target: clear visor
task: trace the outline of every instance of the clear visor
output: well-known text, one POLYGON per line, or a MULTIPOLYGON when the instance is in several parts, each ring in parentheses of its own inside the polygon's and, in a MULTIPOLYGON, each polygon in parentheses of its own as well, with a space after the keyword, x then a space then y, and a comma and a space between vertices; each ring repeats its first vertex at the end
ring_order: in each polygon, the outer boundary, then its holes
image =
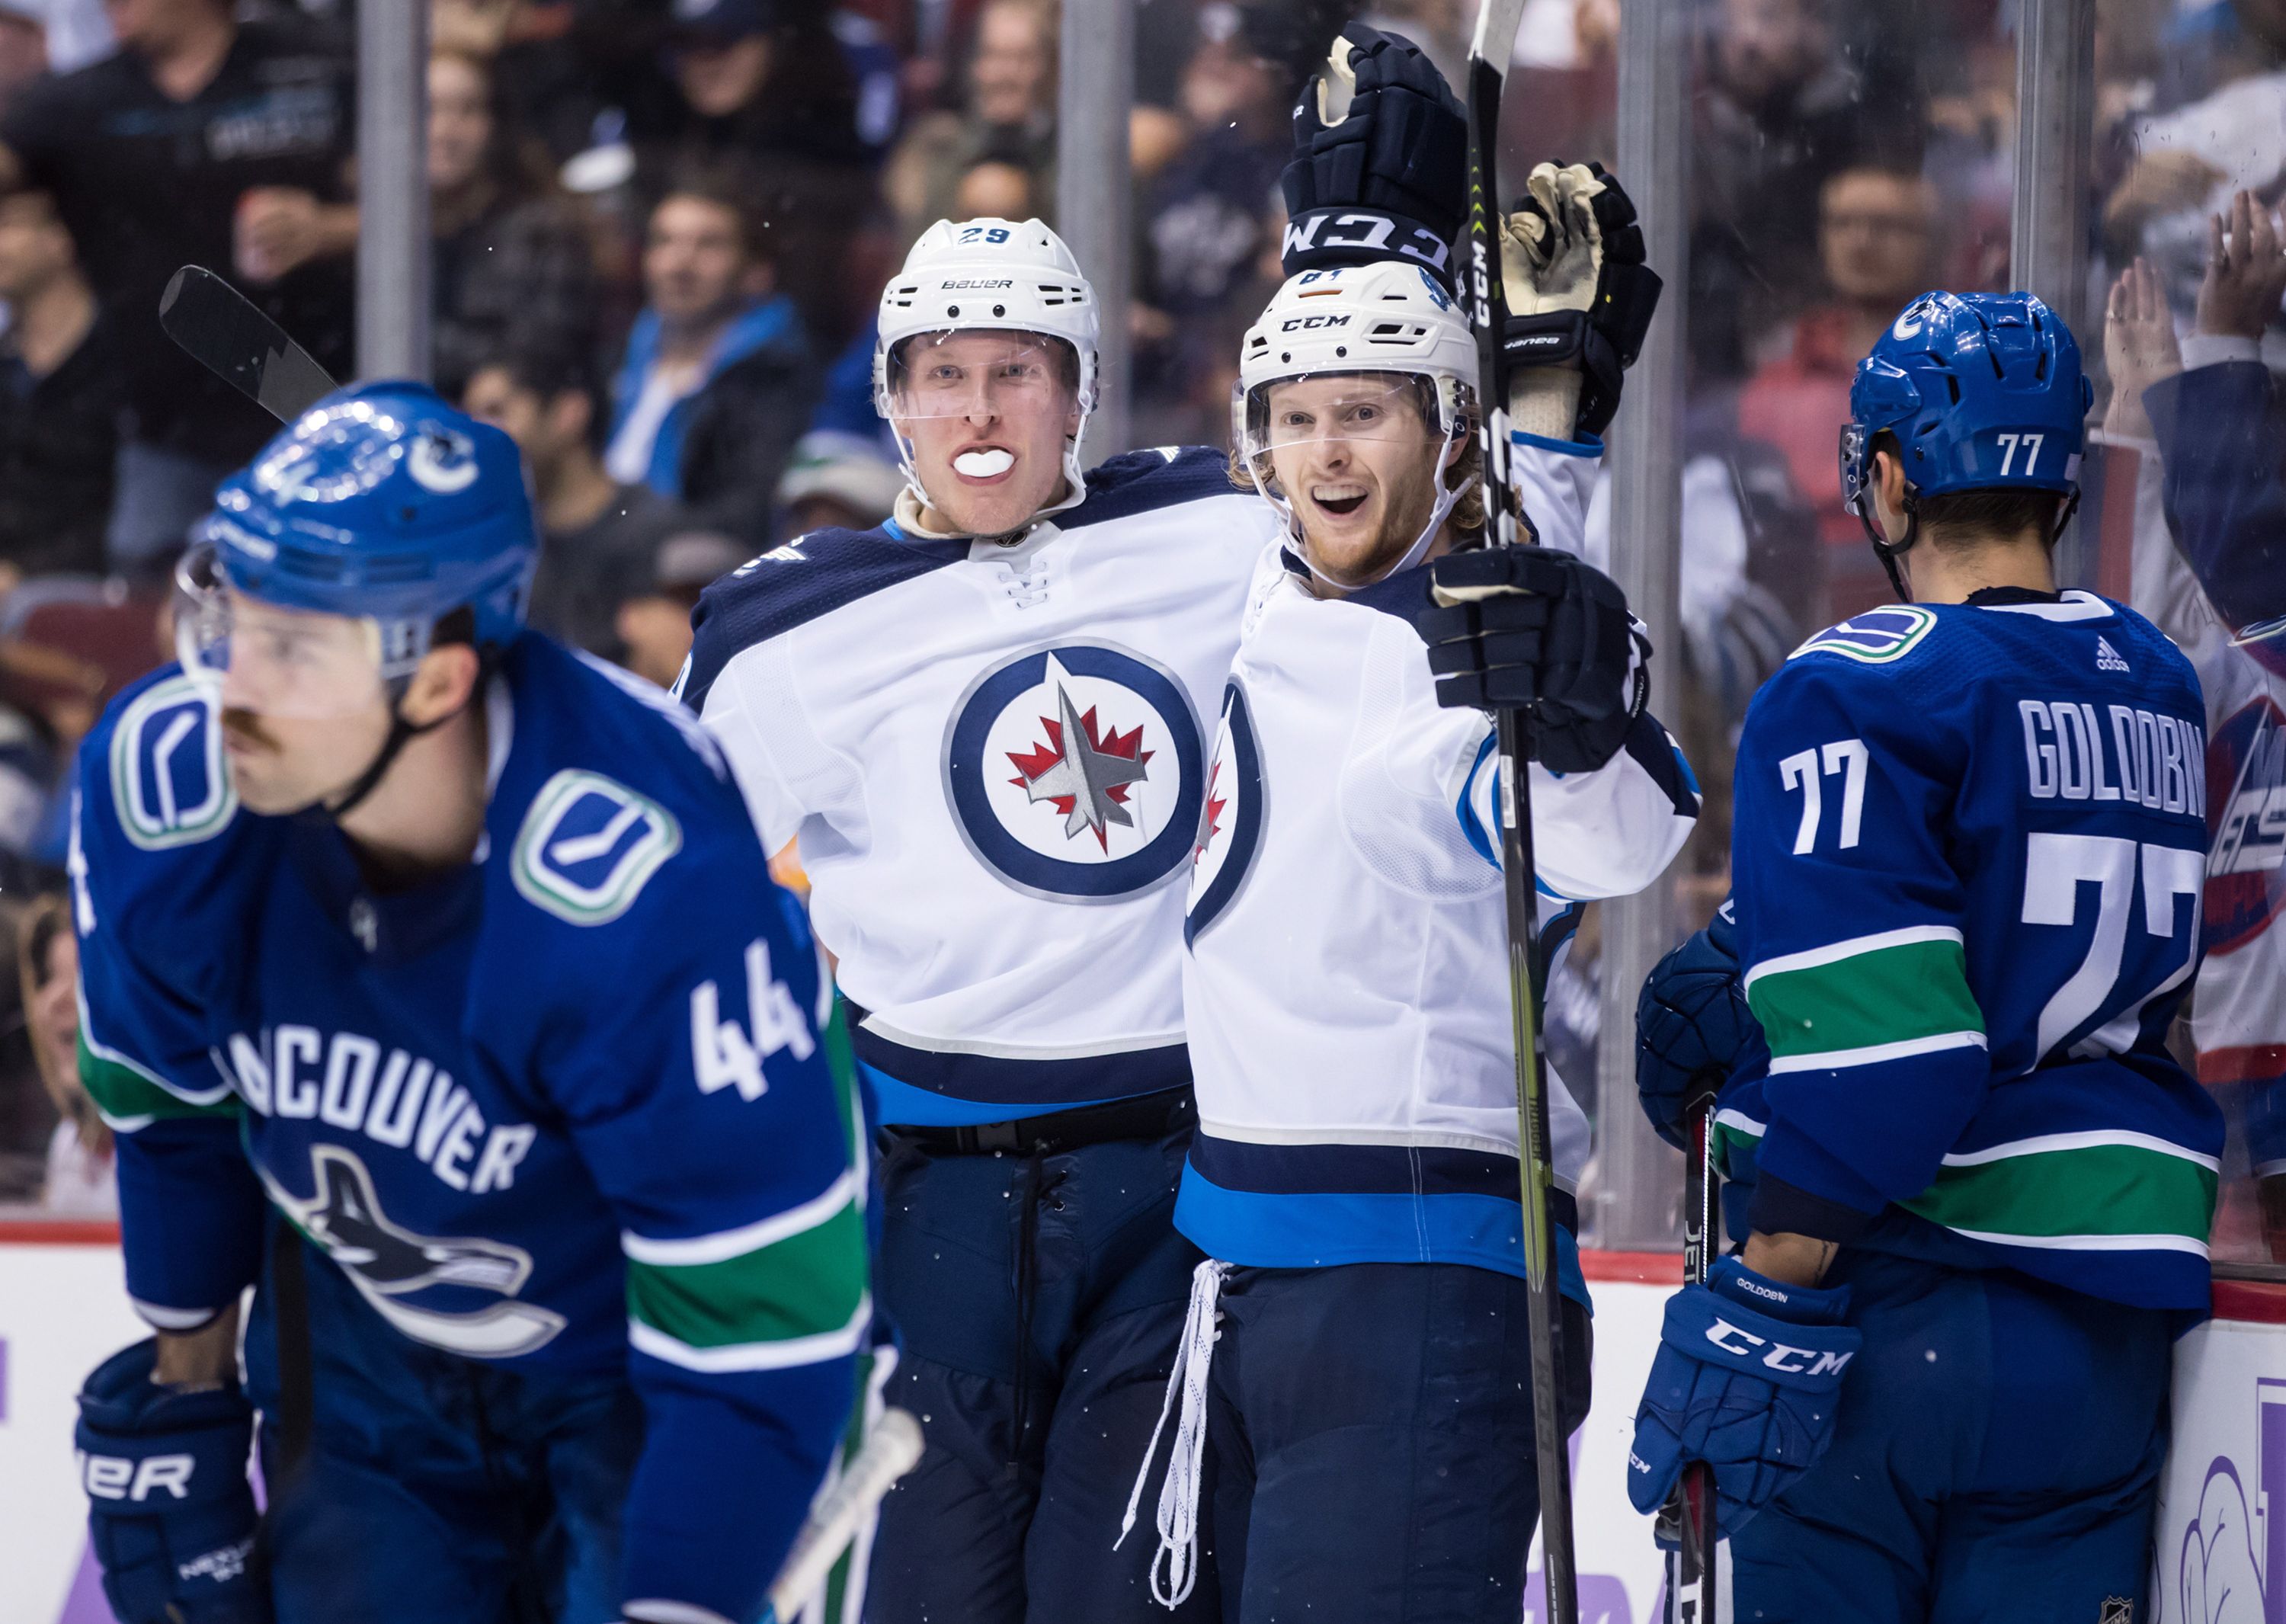
POLYGON ((1434 408, 1420 380, 1410 374, 1371 371, 1302 374, 1240 389, 1240 413, 1242 451, 1249 460, 1282 448, 1321 441, 1421 441, 1437 437, 1434 408))
POLYGON ((1075 393, 1068 381, 1068 351, 1060 342, 1034 335, 955 331, 906 338, 892 352, 887 372, 887 413, 896 420, 970 418, 1031 419, 1063 416, 1075 407, 1075 393))
POLYGON ((362 713, 390 702, 383 658, 382 625, 376 619, 293 610, 250 597, 228 585, 218 570, 211 547, 201 547, 186 554, 177 573, 183 597, 177 603, 175 634, 177 654, 185 672, 217 685, 223 707, 275 718, 323 721, 362 713))

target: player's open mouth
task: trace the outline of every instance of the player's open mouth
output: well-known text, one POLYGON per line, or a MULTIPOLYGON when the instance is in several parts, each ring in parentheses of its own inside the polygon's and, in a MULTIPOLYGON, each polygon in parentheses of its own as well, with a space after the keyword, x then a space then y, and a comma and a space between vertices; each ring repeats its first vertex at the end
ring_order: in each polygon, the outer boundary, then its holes
POLYGON ((1017 458, 1013 452, 997 445, 967 447, 951 459, 954 470, 964 479, 974 483, 992 483, 1006 476, 1013 468, 1017 458))
POLYGON ((1345 482, 1312 485, 1309 492, 1312 503, 1335 516, 1348 516, 1359 511, 1369 499, 1370 493, 1359 485, 1345 482))

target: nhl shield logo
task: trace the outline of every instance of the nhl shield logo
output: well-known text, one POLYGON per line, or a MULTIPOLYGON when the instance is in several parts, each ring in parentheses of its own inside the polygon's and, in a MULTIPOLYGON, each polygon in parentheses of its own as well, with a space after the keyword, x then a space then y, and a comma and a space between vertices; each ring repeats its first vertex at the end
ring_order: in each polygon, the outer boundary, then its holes
POLYGON ((1169 672, 1136 654, 1105 644, 1072 644, 1030 651, 985 671, 955 706, 946 737, 943 776, 954 819, 966 842, 985 865, 1014 888, 1053 901, 1117 901, 1149 889, 1178 874, 1196 838, 1203 779, 1200 732, 1183 690, 1169 672))
POLYGON ((1185 926, 1186 944, 1191 944, 1227 907, 1242 887, 1257 849, 1264 816, 1264 792, 1259 749, 1244 688, 1234 677, 1226 688, 1219 730, 1208 766, 1206 786, 1195 847, 1185 926))

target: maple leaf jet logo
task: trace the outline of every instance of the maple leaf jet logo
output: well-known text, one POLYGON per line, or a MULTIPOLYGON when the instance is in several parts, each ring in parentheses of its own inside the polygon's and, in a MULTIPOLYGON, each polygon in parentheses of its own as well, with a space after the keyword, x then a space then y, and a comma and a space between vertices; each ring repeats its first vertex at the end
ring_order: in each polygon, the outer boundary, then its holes
POLYGON ((1140 750, 1141 724, 1122 736, 1115 729, 1099 733, 1094 706, 1080 713, 1068 691, 1068 674, 1051 655, 1044 679, 1056 690, 1058 718, 1041 717, 1047 742, 1029 753, 1008 752, 1009 759, 1022 776, 1009 782, 1025 789, 1031 803, 1049 802, 1063 816, 1066 839, 1076 838, 1083 830, 1092 832, 1101 849, 1107 852, 1109 826, 1134 827, 1136 819, 1127 803, 1130 786, 1148 779, 1146 765, 1155 753, 1140 750))
POLYGON ((1223 764, 1218 757, 1210 769, 1202 824, 1194 847, 1193 858, 1194 863, 1202 858, 1222 827, 1222 815, 1229 803, 1228 797, 1218 797, 1216 792, 1223 764))

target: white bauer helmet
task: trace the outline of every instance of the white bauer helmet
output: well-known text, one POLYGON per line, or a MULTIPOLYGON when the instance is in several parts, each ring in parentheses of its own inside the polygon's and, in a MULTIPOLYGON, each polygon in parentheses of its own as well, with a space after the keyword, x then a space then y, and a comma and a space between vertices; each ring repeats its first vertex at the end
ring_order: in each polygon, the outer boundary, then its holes
MULTIPOLYGON (((962 221, 941 220, 922 233, 881 296, 872 369, 875 409, 894 427, 893 399, 899 347, 910 338, 978 330, 1037 335, 1070 345, 1076 357, 1079 432, 1067 439, 1063 463, 1068 488, 1066 498, 1044 513, 1076 505, 1085 494, 1080 448, 1088 418, 1097 403, 1100 320, 1096 299, 1073 254, 1055 232, 1036 217, 1020 224, 994 217, 962 221)), ((920 484, 909 438, 897 433, 899 464, 910 490, 925 504, 930 498, 920 484)))
MULTIPOLYGON (((1474 424, 1478 353, 1474 337, 1449 294, 1418 265, 1396 260, 1305 271, 1287 280, 1243 339, 1239 378, 1233 393, 1233 439, 1258 493, 1279 510, 1297 544, 1304 540, 1291 503, 1273 484, 1268 453, 1281 442, 1270 410, 1269 390, 1275 383, 1316 375, 1354 376, 1367 392, 1413 392, 1417 379, 1433 402, 1436 430, 1441 440, 1438 466, 1439 500, 1423 532, 1383 576, 1417 564, 1474 479, 1452 488, 1445 477, 1465 449, 1474 424)), ((1360 422, 1374 421, 1372 412, 1360 411, 1360 422)))

